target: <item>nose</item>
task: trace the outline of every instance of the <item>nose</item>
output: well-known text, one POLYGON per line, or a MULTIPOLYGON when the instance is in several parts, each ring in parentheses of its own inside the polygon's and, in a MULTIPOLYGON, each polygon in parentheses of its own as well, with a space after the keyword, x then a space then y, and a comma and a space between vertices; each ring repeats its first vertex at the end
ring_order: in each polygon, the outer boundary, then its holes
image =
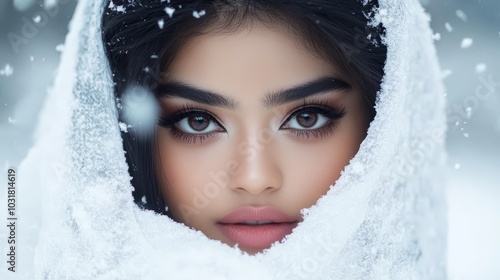
POLYGON ((279 158, 276 157, 271 145, 254 145, 247 148, 244 153, 240 148, 237 156, 240 167, 240 172, 236 175, 232 176, 230 186, 234 191, 245 192, 255 195, 275 191, 281 188, 283 181, 283 175, 279 163, 279 158))

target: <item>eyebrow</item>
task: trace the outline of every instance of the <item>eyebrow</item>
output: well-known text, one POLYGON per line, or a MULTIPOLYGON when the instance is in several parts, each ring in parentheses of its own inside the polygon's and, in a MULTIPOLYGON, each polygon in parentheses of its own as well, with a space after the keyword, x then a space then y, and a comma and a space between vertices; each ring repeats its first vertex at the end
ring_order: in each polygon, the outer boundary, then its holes
MULTIPOLYGON (((306 98, 310 96, 319 94, 334 90, 347 89, 351 87, 347 82, 331 77, 322 77, 315 80, 286 89, 273 92, 266 94, 262 100, 262 104, 267 108, 273 107, 290 102, 306 98)), ((208 105, 222 107, 234 110, 239 107, 239 103, 233 99, 210 91, 194 87, 194 86, 179 82, 171 82, 159 85, 156 92, 156 97, 161 98, 178 97, 208 105)))
POLYGON ((202 89, 197 88, 193 86, 179 82, 171 82, 164 84, 160 84, 157 89, 156 96, 160 98, 178 97, 209 105, 227 108, 233 110, 237 108, 239 103, 234 100, 210 91, 202 89))
POLYGON ((339 79, 336 79, 332 77, 321 77, 321 78, 287 89, 283 90, 279 90, 275 92, 269 94, 265 96, 262 102, 266 108, 273 107, 286 103, 306 98, 310 96, 324 93, 330 91, 343 89, 347 89, 351 87, 349 84, 339 79))

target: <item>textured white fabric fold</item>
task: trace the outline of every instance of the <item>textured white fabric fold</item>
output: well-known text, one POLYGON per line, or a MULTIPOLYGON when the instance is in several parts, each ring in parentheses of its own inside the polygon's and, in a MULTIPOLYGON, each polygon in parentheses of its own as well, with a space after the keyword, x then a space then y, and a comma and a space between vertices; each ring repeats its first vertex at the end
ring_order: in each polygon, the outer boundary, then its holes
POLYGON ((312 207, 303 211, 305 219, 286 240, 255 256, 250 256, 161 215, 139 209, 133 202, 130 182, 121 139, 110 72, 104 53, 100 30, 102 1, 80 0, 71 24, 57 78, 42 112, 34 146, 20 168, 19 174, 30 174, 30 178, 20 182, 21 197, 30 198, 21 204, 20 216, 27 220, 21 234, 31 237, 20 250, 21 268, 27 277, 41 279, 339 279, 446 279, 446 204, 444 198, 444 134, 446 129, 444 93, 428 18, 417 0, 379 0, 380 8, 373 20, 375 24, 381 21, 386 30, 384 41, 388 48, 384 77, 376 105, 376 116, 359 151, 327 194, 312 207), (36 205, 41 211, 34 213, 32 205, 36 205))

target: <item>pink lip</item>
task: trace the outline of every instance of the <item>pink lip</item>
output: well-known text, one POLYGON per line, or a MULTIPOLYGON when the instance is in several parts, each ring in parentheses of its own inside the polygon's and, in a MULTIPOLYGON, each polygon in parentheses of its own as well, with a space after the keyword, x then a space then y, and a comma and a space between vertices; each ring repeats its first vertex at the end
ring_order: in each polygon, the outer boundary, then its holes
POLYGON ((256 248, 269 248, 275 242, 281 240, 287 235, 297 226, 298 220, 276 208, 268 206, 256 208, 256 207, 245 206, 236 209, 218 221, 217 225, 223 234, 229 239, 241 246, 256 248), (268 221, 273 224, 251 225, 242 224, 248 221, 268 221))

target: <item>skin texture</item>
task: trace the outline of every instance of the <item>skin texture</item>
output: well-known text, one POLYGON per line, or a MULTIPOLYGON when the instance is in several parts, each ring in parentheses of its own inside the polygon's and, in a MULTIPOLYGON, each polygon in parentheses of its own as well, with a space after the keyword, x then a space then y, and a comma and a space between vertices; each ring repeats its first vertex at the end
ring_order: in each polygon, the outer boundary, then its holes
MULTIPOLYGON (((176 127, 157 126, 156 145, 158 151, 157 172, 162 194, 174 219, 202 232, 210 238, 221 241, 231 246, 236 245, 221 233, 216 225, 216 221, 240 206, 273 206, 302 221, 300 210, 312 206, 333 185, 348 162, 357 153, 360 144, 365 137, 369 122, 359 94, 352 86, 345 89, 331 90, 305 98, 273 107, 264 106, 262 100, 266 94, 306 83, 322 77, 342 77, 342 71, 302 46, 298 40, 279 31, 257 24, 232 34, 210 34, 196 37, 188 41, 174 61, 164 78, 168 82, 180 82, 221 95, 237 103, 234 109, 224 108, 202 104, 178 97, 159 98, 162 114, 171 115, 187 106, 205 111, 212 115, 223 128, 218 127, 202 141, 176 137, 172 133, 176 127), (341 108, 345 111, 343 117, 334 121, 333 129, 323 133, 297 134, 297 120, 286 123, 288 116, 305 103, 310 103, 341 108)), ((253 255, 266 248, 240 248, 253 255)))

